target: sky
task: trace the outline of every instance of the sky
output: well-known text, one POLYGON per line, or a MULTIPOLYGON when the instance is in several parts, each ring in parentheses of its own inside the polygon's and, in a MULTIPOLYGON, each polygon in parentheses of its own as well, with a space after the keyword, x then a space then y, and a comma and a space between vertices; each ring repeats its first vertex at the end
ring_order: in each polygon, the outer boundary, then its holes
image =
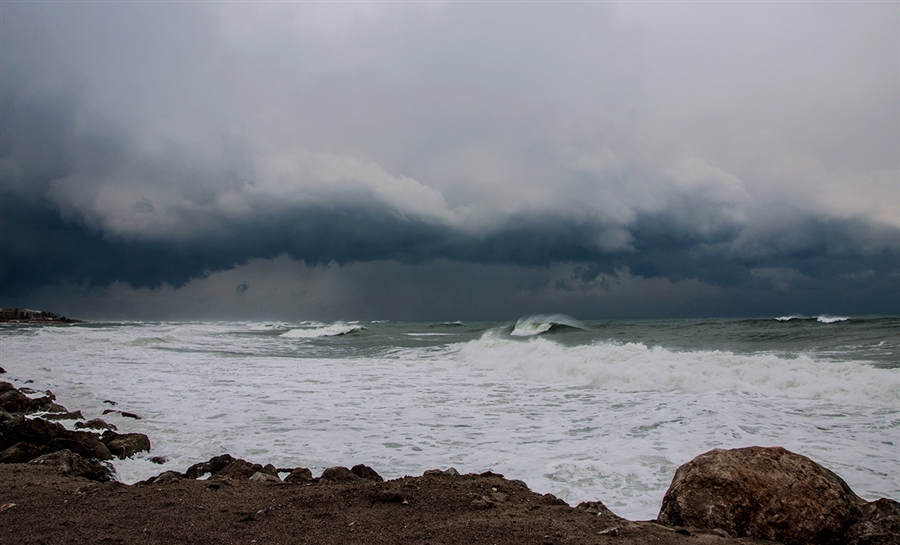
POLYGON ((580 319, 900 313, 900 4, 893 2, 21 2, 0 3, 0 306, 37 308, 88 319, 506 320, 533 314, 564 313, 580 319))

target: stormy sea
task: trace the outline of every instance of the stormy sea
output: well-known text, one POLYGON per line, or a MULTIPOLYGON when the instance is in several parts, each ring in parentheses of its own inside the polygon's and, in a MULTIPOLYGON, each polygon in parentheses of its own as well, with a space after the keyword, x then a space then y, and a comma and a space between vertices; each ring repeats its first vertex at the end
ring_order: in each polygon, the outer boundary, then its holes
POLYGON ((839 474, 863 499, 900 498, 900 317, 785 316, 754 319, 583 321, 549 314, 504 322, 116 322, 61 325, 7 324, 0 326, 0 352, 7 382, 53 391, 64 406, 81 409, 86 418, 102 417, 124 432, 146 433, 153 443, 152 452, 114 463, 120 480, 131 483, 171 469, 183 472, 191 464, 225 453, 255 462, 319 470, 336 465, 367 464, 387 478, 422 474, 426 469, 454 467, 464 473, 490 470, 527 483, 535 492, 552 493, 572 504, 599 499, 619 515, 632 519, 653 519, 677 467, 709 449, 778 445, 809 457, 839 474), (123 417, 112 409, 140 415, 140 420, 123 417), (161 456, 167 460, 161 467, 148 459, 161 456))

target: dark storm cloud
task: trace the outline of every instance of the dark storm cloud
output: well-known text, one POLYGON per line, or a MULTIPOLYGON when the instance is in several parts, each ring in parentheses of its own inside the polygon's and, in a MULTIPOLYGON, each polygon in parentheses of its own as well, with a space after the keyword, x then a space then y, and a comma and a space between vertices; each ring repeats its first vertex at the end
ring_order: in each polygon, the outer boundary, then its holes
MULTIPOLYGON (((204 289, 228 281, 228 292, 248 305, 291 277, 330 278, 358 296, 341 304, 363 314, 362 300, 389 309, 385 286, 394 276, 427 301, 460 278, 484 286, 482 316, 494 306, 520 310, 557 304, 585 316, 613 299, 620 315, 774 312, 785 305, 793 312, 823 304, 865 313, 900 307, 900 201, 898 145, 900 62, 885 52, 898 36, 896 6, 866 6, 850 13, 840 6, 776 6, 780 18, 757 6, 681 6, 667 14, 630 5, 376 5, 4 3, 0 44, 0 300, 17 305, 50 289, 132 291, 135 298, 150 306, 149 293, 197 293, 196 307, 219 309, 204 289), (690 297, 708 298, 690 308, 690 297)), ((340 305, 317 302, 313 308, 338 314, 340 305)), ((407 318, 425 309, 395 306, 407 318)), ((441 304, 461 312, 459 297, 441 304)))

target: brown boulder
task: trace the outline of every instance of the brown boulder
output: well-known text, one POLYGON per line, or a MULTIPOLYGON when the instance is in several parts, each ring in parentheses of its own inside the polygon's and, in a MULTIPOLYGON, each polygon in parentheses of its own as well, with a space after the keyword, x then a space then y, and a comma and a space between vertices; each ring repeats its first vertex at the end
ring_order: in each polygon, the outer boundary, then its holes
POLYGON ((327 481, 345 483, 350 483, 362 481, 363 479, 356 475, 348 468, 341 466, 337 466, 325 469, 321 476, 322 480, 327 481))
POLYGON ((245 480, 249 479, 257 472, 269 475, 278 478, 277 469, 271 464, 265 466, 248 462, 242 459, 237 459, 211 476, 209 480, 245 480))
POLYGON ((289 475, 285 477, 284 482, 291 483, 300 483, 307 482, 312 480, 312 474, 310 469, 300 467, 302 468, 296 468, 291 471, 289 475))
POLYGON ((102 460, 108 460, 113 457, 110 451, 95 433, 83 431, 71 431, 65 430, 42 447, 43 452, 48 453, 66 449, 85 458, 96 458, 102 460))
POLYGON ((113 470, 101 462, 84 458, 68 450, 61 450, 32 459, 29 464, 49 466, 53 467, 63 476, 75 476, 101 482, 107 482, 115 479, 113 470))
POLYGON ((668 526, 690 526, 707 529, 720 529, 735 537, 751 537, 781 542, 787 545, 836 545, 846 543, 845 532, 861 515, 866 502, 858 497, 840 477, 809 459, 779 447, 749 447, 730 450, 712 450, 679 467, 662 503, 658 521, 668 526))
POLYGON ((111 454, 120 459, 131 457, 138 452, 149 452, 152 448, 148 437, 144 434, 136 433, 118 434, 112 431, 108 431, 103 434, 102 439, 111 454))
POLYGON ((196 479, 208 473, 214 475, 236 460, 231 455, 227 454, 222 455, 213 457, 208 461, 195 464, 189 467, 185 473, 185 477, 191 479, 196 479))
POLYGON ((377 482, 383 482, 384 480, 375 470, 368 466, 360 464, 352 467, 351 472, 358 477, 362 479, 377 482))

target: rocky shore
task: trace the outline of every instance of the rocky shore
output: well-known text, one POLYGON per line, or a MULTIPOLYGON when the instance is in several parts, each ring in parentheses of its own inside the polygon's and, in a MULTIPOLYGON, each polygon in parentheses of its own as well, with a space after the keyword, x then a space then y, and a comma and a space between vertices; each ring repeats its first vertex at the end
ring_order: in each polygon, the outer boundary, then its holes
POLYGON ((132 486, 118 483, 109 460, 151 451, 150 439, 141 433, 118 434, 114 426, 100 419, 85 420, 79 411, 71 412, 57 403, 54 395, 0 381, 0 543, 347 543, 644 544, 707 544, 754 543, 880 545, 900 545, 900 503, 885 498, 871 503, 859 498, 838 476, 807 458, 778 447, 707 451, 678 469, 655 521, 629 521, 617 516, 598 501, 571 506, 552 495, 532 492, 525 483, 492 473, 462 474, 453 468, 428 470, 424 474, 386 481, 372 468, 362 465, 329 468, 316 478, 308 468, 278 468, 223 455, 196 463, 183 472, 168 471, 132 486), (70 431, 59 420, 75 421, 70 431))

